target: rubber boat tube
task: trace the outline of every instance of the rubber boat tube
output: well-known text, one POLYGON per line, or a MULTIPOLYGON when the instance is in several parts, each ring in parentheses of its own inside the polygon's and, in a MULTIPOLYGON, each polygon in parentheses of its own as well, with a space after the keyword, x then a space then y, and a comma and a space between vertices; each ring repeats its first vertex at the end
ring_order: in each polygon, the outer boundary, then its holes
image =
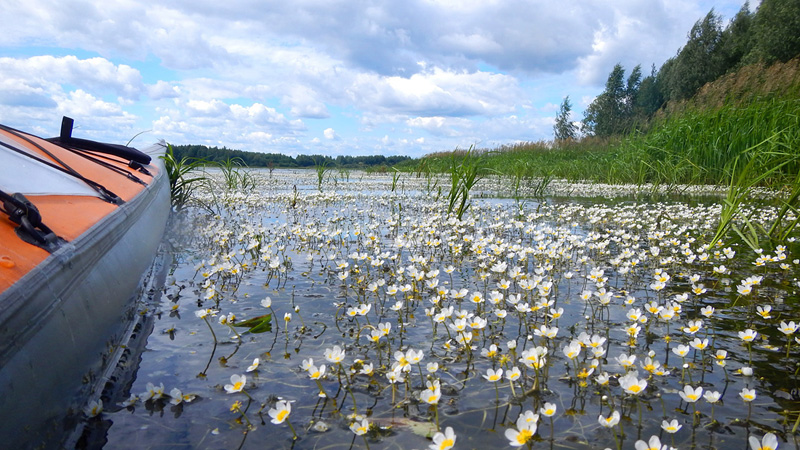
MULTIPOLYGON (((136 196, 96 223, 87 231, 66 244, 0 294, 0 430, 0 440, 5 448, 58 448, 86 404, 86 400, 94 390, 107 361, 116 348, 136 312, 136 300, 143 275, 148 271, 163 235, 170 210, 168 179, 161 160, 154 157, 152 163, 157 169, 154 180, 136 196)), ((150 148, 147 153, 159 152, 160 148, 150 148)))

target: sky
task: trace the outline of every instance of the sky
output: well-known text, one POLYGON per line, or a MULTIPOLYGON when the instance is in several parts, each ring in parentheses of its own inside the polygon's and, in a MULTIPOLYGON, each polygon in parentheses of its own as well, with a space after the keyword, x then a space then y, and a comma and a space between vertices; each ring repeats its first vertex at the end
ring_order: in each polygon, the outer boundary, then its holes
POLYGON ((0 0, 0 123, 45 137, 58 135, 62 115, 76 119, 73 136, 143 147, 162 139, 173 144, 198 144, 269 153, 339 155, 405 155, 413 157, 472 146, 488 148, 553 138, 553 121, 564 96, 570 96, 575 122, 599 93, 616 62, 628 72, 639 63, 645 75, 674 55, 686 41, 691 26, 713 9, 727 21, 742 7, 743 0, 251 0, 90 1, 76 0, 0 0))

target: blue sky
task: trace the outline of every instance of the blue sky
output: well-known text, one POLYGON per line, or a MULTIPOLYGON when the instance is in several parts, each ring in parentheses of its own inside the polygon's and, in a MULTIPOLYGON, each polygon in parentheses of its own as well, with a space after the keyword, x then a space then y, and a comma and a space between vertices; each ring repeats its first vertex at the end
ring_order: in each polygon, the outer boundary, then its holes
POLYGON ((713 8, 727 20, 739 10, 743 1, 627 0, 427 0, 345 1, 183 0, 161 1, 0 0, 0 14, 5 18, 0 40, 0 123, 45 136, 57 135, 62 114, 76 119, 75 136, 123 144, 140 132, 133 145, 143 146, 162 138, 173 144, 197 144, 285 154, 366 155, 374 154, 415 156, 474 145, 485 147, 552 139, 552 121, 563 98, 569 94, 576 122, 582 118, 585 107, 602 91, 607 75, 618 61, 628 72, 638 63, 646 74, 679 51, 692 24, 713 8))

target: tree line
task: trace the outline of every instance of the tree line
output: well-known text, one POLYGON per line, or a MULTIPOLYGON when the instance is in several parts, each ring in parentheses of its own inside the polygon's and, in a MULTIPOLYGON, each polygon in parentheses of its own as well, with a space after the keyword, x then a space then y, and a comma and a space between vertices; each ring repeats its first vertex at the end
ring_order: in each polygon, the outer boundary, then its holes
POLYGON ((702 86, 746 65, 760 63, 767 65, 777 62, 785 62, 800 55, 800 0, 763 0, 755 12, 750 11, 749 2, 745 3, 736 15, 725 25, 722 17, 711 10, 704 18, 697 21, 688 33, 687 43, 658 69, 653 65, 648 76, 643 76, 641 65, 635 66, 626 79, 624 66, 616 64, 609 75, 604 90, 588 107, 580 127, 571 121, 571 105, 568 96, 563 100, 554 124, 555 140, 576 139, 581 131, 585 136, 605 137, 623 134, 644 128, 650 119, 669 102, 676 102, 688 99, 695 95, 702 86))
POLYGON ((230 160, 236 160, 249 167, 300 168, 313 167, 319 165, 340 168, 372 168, 382 166, 393 166, 401 162, 412 159, 407 156, 385 156, 381 155, 363 156, 355 156, 341 155, 334 157, 322 155, 299 155, 295 157, 277 153, 268 153, 250 152, 239 150, 198 145, 173 145, 173 153, 176 159, 188 158, 220 163, 230 160))

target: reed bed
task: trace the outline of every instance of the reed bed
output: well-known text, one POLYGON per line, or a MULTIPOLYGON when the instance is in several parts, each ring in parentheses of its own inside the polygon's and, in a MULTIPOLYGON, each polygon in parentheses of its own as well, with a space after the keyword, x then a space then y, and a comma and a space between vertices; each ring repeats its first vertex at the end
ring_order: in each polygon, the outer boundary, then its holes
MULTIPOLYGON (((780 154, 781 161, 787 157, 800 158, 800 98, 764 96, 745 105, 730 104, 714 109, 691 108, 651 125, 648 132, 637 132, 623 138, 592 138, 558 143, 540 142, 521 143, 492 150, 481 150, 486 156, 486 168, 511 176, 540 177, 553 177, 574 181, 590 181, 613 184, 728 184, 737 158, 744 159, 738 163, 757 160, 763 170, 776 165, 776 154, 780 154)), ((415 169, 437 172, 448 172, 448 159, 452 153, 439 153, 424 157, 415 169)), ((768 185, 777 185, 792 177, 800 167, 794 162, 762 183, 768 185)))

